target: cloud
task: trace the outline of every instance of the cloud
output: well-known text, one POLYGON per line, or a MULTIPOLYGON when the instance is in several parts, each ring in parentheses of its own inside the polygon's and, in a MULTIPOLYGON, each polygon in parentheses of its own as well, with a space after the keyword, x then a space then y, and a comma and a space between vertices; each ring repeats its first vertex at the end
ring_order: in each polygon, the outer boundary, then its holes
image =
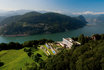
POLYGON ((104 14, 104 12, 96 12, 88 11, 84 11, 86 12, 82 12, 72 13, 74 15, 85 15, 90 14, 95 15, 104 14))
POLYGON ((38 11, 49 12, 61 13, 63 13, 63 11, 61 10, 35 10, 38 11))

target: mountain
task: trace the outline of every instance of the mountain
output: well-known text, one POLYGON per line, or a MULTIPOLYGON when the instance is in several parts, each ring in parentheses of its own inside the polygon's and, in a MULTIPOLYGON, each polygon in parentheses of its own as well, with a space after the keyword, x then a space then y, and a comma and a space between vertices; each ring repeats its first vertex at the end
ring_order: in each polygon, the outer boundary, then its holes
POLYGON ((83 15, 86 19, 87 22, 92 23, 104 23, 104 14, 94 15, 89 14, 87 15, 83 15))
POLYGON ((6 17, 4 16, 0 16, 0 22, 4 20, 6 17))
POLYGON ((5 20, 3 21, 1 21, 0 25, 9 24, 14 22, 18 22, 20 20, 24 19, 28 19, 28 18, 39 14, 41 13, 35 12, 30 12, 28 13, 27 13, 23 15, 18 15, 5 18, 5 20))
POLYGON ((84 22, 84 23, 88 23, 87 22, 83 15, 79 15, 78 18, 80 20, 84 22))
POLYGON ((5 20, 1 22, 3 24, 1 25, 2 27, 0 31, 0 34, 3 35, 11 35, 24 34, 28 35, 35 34, 51 33, 62 32, 69 30, 71 30, 75 29, 80 28, 86 25, 86 23, 84 17, 78 18, 80 17, 72 17, 57 13, 50 12, 46 13, 42 13, 44 14, 37 12, 31 12, 27 13, 23 15, 14 16, 6 18, 5 20))
POLYGON ((96 22, 99 23, 104 23, 104 14, 101 14, 103 15, 99 15, 96 19, 96 22))
POLYGON ((0 10, 0 23, 5 19, 8 17, 14 16, 18 15, 16 16, 21 15, 22 15, 26 13, 30 12, 30 10, 22 10, 10 11, 6 11, 0 10))
POLYGON ((4 11, 0 10, 0 16, 4 16, 8 17, 18 15, 22 15, 26 13, 32 11, 30 10, 21 10, 9 11, 4 11))

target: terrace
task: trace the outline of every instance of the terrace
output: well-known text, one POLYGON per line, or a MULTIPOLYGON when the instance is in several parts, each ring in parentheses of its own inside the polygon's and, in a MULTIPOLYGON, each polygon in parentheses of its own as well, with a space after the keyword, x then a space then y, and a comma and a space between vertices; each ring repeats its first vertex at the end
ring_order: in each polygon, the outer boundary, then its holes
POLYGON ((52 43, 46 43, 45 45, 41 45, 41 47, 40 48, 45 52, 47 56, 50 55, 54 55, 58 53, 58 49, 56 48, 62 48, 62 46, 58 44, 52 43))
POLYGON ((51 43, 46 43, 45 45, 41 45, 41 47, 40 48, 45 52, 47 56, 52 55, 54 55, 58 53, 59 52, 64 48, 70 49, 71 48, 73 44, 80 45, 82 45, 78 42, 73 40, 74 39, 68 38, 63 38, 63 41, 59 42, 51 43))

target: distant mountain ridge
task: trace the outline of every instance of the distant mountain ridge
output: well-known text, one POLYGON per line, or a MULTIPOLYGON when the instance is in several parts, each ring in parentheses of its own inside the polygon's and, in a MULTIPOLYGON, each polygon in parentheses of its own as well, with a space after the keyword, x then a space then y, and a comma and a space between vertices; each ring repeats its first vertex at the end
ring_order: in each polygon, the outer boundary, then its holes
POLYGON ((0 16, 0 22, 4 20, 6 17, 2 16, 0 16))
POLYGON ((6 18, 6 19, 1 22, 2 26, 1 24, 2 27, 0 31, 0 34, 3 35, 11 35, 24 34, 28 35, 37 34, 50 33, 63 32, 67 30, 71 30, 75 29, 80 28, 86 25, 87 22, 86 21, 84 17, 82 16, 76 17, 72 17, 57 13, 50 12, 46 13, 41 13, 33 11, 34 12, 30 12, 23 15, 19 15, 6 18))
POLYGON ((31 10, 16 10, 14 11, 2 11, 0 12, 0 16, 3 16, 8 17, 18 15, 22 15, 28 12, 31 12, 31 10))
POLYGON ((22 15, 31 11, 32 10, 20 10, 10 11, 6 11, 0 10, 0 23, 5 19, 8 17, 19 15, 22 15))
POLYGON ((26 19, 28 16, 28 18, 42 13, 34 12, 28 12, 30 13, 26 13, 22 15, 18 15, 5 18, 5 20, 3 21, 1 21, 0 25, 9 24, 15 22, 16 22, 22 19, 26 19))
POLYGON ((86 19, 87 22, 92 23, 104 23, 104 14, 94 15, 88 14, 90 15, 83 15, 86 19))

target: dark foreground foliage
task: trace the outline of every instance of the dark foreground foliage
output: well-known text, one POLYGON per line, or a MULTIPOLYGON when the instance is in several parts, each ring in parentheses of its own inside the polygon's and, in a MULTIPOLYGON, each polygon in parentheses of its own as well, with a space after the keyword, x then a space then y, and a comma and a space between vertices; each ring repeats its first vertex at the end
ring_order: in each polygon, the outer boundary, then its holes
POLYGON ((0 66, 3 66, 5 64, 2 62, 0 62, 0 66))
POLYGON ((45 70, 104 70, 104 35, 100 35, 96 34, 96 35, 91 36, 93 37, 86 37, 83 35, 82 35, 78 38, 76 39, 79 40, 83 42, 83 45, 79 46, 73 46, 72 49, 68 50, 63 50, 59 53, 56 55, 49 58, 41 64, 41 68, 45 70), (82 37, 84 40, 82 41, 82 37))
POLYGON ((45 43, 49 42, 53 42, 55 41, 44 39, 39 40, 27 41, 22 44, 13 42, 7 43, 0 43, 0 51, 3 50, 16 49, 16 50, 21 49, 25 47, 31 47, 36 49, 38 46, 39 45, 45 44, 45 43))

